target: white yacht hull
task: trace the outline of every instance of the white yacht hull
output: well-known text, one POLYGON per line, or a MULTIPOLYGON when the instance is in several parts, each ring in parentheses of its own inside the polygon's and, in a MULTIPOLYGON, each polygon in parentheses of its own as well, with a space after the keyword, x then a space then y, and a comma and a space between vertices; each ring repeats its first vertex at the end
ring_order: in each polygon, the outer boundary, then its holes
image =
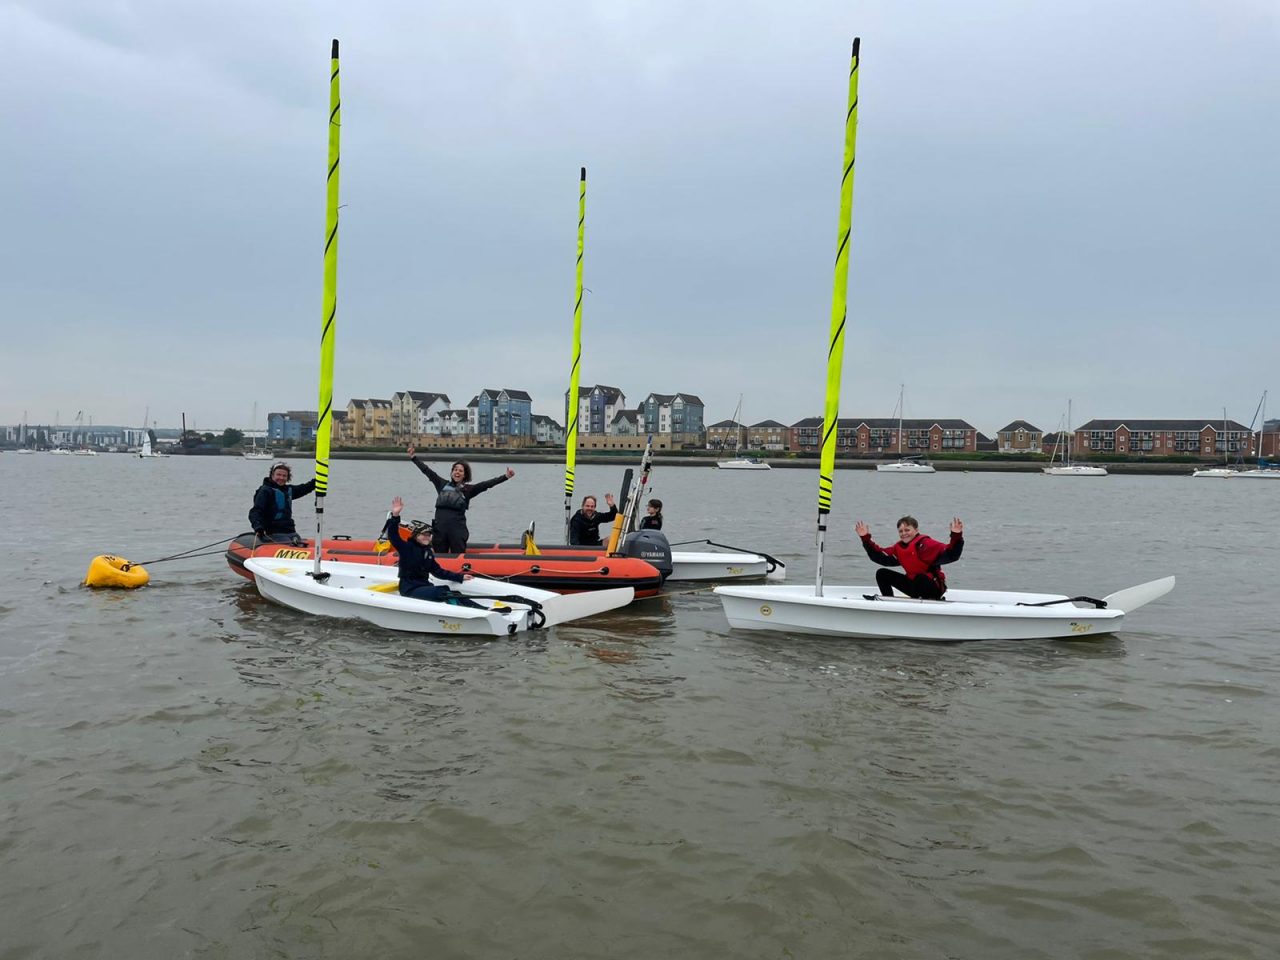
POLYGON ((879 464, 875 467, 877 472, 904 474, 932 474, 937 472, 931 464, 906 461, 894 462, 896 463, 879 464))
POLYGON ((726 461, 717 461, 716 465, 718 469, 727 470, 770 470, 771 466, 767 463, 762 461, 742 459, 737 459, 726 461))
POLYGON ((1109 595, 1106 608, 1073 605, 1062 595, 966 590, 950 590, 945 601, 933 601, 878 597, 874 586, 826 586, 821 597, 816 596, 814 586, 724 586, 716 588, 731 628, 837 636, 859 639, 901 639, 936 641, 1076 639, 1115 633, 1126 615, 1173 589, 1173 576, 1109 595), (1025 606, 1058 601, 1052 606, 1025 606))
POLYGON ((1042 469, 1043 475, 1054 476, 1089 477, 1107 476, 1108 472, 1105 467, 1080 465, 1048 467, 1042 469))

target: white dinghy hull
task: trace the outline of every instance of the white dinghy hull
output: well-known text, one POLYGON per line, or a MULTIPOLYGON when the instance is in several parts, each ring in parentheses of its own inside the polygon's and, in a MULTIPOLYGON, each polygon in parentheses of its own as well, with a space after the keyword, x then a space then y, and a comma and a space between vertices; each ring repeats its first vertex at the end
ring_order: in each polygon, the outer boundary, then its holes
POLYGON ((774 581, 786 580, 786 565, 759 554, 741 552, 673 551, 671 555, 673 569, 666 582, 705 581, 717 582, 754 579, 774 581))
POLYGON ((964 590, 950 590, 945 601, 927 601, 896 597, 865 599, 878 593, 873 586, 825 586, 822 597, 815 596, 814 586, 724 586, 715 588, 732 628, 848 637, 854 639, 901 639, 938 641, 1077 639, 1115 633, 1126 614, 1170 591, 1175 578, 1168 577, 1109 595, 1104 609, 1091 604, 1076 606, 1063 595, 964 590))
POLYGON ((394 567, 323 561, 320 569, 330 577, 320 584, 311 575, 315 560, 285 560, 274 558, 250 558, 244 562, 262 595, 273 602, 313 615, 360 620, 388 629, 407 632, 452 635, 502 636, 574 620, 624 606, 634 599, 634 590, 629 587, 567 595, 478 577, 463 583, 441 583, 481 604, 488 598, 502 597, 505 608, 485 610, 402 597, 395 589, 399 575, 394 567), (531 615, 533 608, 504 598, 521 597, 541 605, 541 616, 531 615))

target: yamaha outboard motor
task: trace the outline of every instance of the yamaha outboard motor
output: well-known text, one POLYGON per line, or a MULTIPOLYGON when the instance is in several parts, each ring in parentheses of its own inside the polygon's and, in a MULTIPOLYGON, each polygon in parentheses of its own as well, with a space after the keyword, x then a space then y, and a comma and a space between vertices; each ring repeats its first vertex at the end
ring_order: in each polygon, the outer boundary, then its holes
POLYGON ((673 567, 671 548, 665 535, 660 530, 647 529, 629 533, 624 539, 620 551, 624 556, 642 559, 656 568, 664 581, 672 573, 673 567))

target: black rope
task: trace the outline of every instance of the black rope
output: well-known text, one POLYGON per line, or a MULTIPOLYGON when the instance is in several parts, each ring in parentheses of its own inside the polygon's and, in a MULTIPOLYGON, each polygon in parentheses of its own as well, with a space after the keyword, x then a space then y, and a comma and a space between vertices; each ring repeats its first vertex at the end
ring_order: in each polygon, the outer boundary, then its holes
POLYGON ((1045 607, 1064 603, 1083 602, 1092 604, 1099 609, 1106 609, 1108 605, 1106 601, 1085 596, 1076 596, 1078 597, 1066 598, 1057 600, 1034 603, 1019 602, 1015 606, 1034 607, 1045 607))
POLYGON ((151 560, 131 563, 131 566, 149 565, 173 560, 193 558, 199 556, 215 555, 224 551, 212 551, 207 554, 198 552, 231 542, 236 537, 229 538, 189 549, 180 553, 151 560))

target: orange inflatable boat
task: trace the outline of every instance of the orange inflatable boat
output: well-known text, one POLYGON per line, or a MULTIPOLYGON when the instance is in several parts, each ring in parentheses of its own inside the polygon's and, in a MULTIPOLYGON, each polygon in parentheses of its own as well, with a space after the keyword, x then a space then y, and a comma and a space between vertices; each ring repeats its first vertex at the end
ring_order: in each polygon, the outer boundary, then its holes
MULTIPOLYGON (((492 546, 473 546, 464 554, 436 554, 437 561, 447 570, 508 581, 561 593, 569 593, 631 586, 637 598, 655 596, 661 589, 665 574, 652 564, 637 557, 614 555, 575 548, 558 552, 553 546, 531 556, 518 546, 497 544, 492 546)), ((261 541, 251 532, 235 537, 226 550, 226 559, 232 571, 252 580, 252 575, 243 565, 249 557, 312 559, 314 540, 301 540, 297 543, 261 541)), ((323 541, 323 559, 394 566, 397 556, 385 541, 351 539, 346 537, 334 537, 323 541)))

